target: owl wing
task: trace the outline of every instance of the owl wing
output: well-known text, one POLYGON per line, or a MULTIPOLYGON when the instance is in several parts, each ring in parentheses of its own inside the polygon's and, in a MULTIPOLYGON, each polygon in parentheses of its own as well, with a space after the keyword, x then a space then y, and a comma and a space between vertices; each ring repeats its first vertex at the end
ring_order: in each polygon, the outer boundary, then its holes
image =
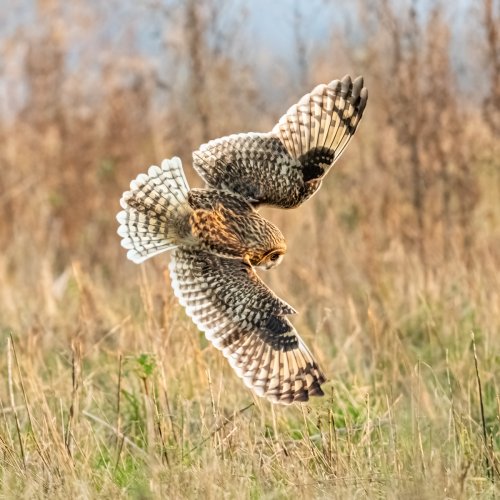
POLYGON ((367 89, 363 85, 363 77, 358 77, 353 81, 346 75, 341 81, 337 80, 316 87, 290 108, 270 133, 243 133, 220 138, 206 143, 193 153, 193 163, 196 170, 209 186, 238 193, 254 205, 265 204, 288 208, 298 206, 318 190, 324 177, 345 149, 356 130, 366 105, 368 97, 367 89))
POLYGON ((222 352, 238 375, 257 395, 265 397, 273 402, 287 404, 299 401, 307 401, 310 396, 322 396, 323 392, 320 386, 326 380, 309 350, 285 315, 296 313, 290 306, 276 296, 258 277, 250 266, 239 260, 222 258, 209 253, 178 248, 174 251, 170 265, 170 273, 174 292, 190 317, 211 342, 222 352))

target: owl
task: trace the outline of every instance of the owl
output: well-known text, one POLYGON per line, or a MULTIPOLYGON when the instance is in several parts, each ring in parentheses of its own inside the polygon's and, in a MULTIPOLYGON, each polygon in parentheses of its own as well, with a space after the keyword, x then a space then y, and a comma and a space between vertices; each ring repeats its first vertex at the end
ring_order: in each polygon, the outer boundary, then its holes
POLYGON ((266 270, 276 267, 286 253, 286 242, 280 230, 257 211, 261 205, 289 208, 296 208, 317 192, 331 167, 343 152, 357 128, 367 102, 368 94, 361 78, 345 78, 320 85, 304 96, 283 115, 270 133, 241 133, 220 138, 203 145, 193 153, 193 167, 207 185, 201 189, 189 189, 180 159, 175 157, 150 168, 130 183, 130 190, 124 192, 120 202, 122 209, 117 216, 122 246, 128 250, 127 257, 137 264, 166 250, 172 250, 169 268, 174 293, 195 324, 227 359, 236 373, 254 393, 274 403, 288 404, 308 401, 309 397, 324 395, 321 385, 327 381, 315 358, 288 318, 297 312, 267 287, 256 272, 256 268, 266 270))

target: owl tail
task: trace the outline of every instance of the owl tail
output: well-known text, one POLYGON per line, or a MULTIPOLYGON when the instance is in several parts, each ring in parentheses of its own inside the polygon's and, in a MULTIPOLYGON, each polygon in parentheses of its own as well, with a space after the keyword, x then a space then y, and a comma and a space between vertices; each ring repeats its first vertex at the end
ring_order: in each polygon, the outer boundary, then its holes
POLYGON ((151 166, 146 174, 140 174, 130 185, 130 190, 123 193, 120 203, 123 210, 118 213, 116 218, 120 225, 117 232, 122 238, 121 245, 128 250, 127 257, 135 263, 140 263, 149 258, 167 250, 174 248, 183 241, 179 233, 179 229, 183 222, 192 210, 187 202, 187 196, 189 189, 183 170, 181 160, 176 157, 162 162, 161 167, 151 166))

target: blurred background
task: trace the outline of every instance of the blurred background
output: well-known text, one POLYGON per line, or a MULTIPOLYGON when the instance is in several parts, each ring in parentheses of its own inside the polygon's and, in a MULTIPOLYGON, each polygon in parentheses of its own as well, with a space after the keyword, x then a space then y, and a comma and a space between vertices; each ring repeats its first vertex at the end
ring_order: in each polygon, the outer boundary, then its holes
MULTIPOLYGON (((351 73, 364 75, 371 99, 358 134, 317 197, 296 212, 266 211, 266 215, 282 227, 291 247, 284 266, 265 278, 312 315, 310 326, 335 331, 336 316, 345 314, 347 297, 366 314, 367 303, 376 308, 394 293, 396 302, 429 293, 439 298, 459 287, 467 298, 479 279, 496 280, 500 252, 499 227, 500 71, 499 4, 493 0, 448 2, 369 0, 346 4, 324 1, 235 2, 221 1, 72 2, 44 0, 17 2, 1 9, 0 122, 0 203, 2 207, 0 273, 2 284, 1 316, 4 325, 30 327, 46 314, 58 316, 75 265, 111 290, 124 290, 140 271, 127 261, 115 231, 118 200, 132 178, 149 166, 173 155, 181 156, 192 186, 201 185, 191 168, 191 152, 207 140, 239 131, 269 131, 286 109, 317 84, 351 73)), ((158 258, 146 266, 157 269, 166 267, 166 258, 158 258)), ((498 282, 485 287, 496 294, 498 282)))
MULTIPOLYGON (((98 399, 101 410, 111 399, 99 379, 112 371, 115 383, 120 356, 150 352, 167 373, 163 383, 180 399, 202 406, 208 396, 207 367, 214 366, 212 377, 223 376, 235 390, 219 404, 234 408, 250 398, 222 359, 184 317, 169 289, 166 254, 139 267, 127 261, 116 234, 119 199, 133 177, 164 158, 180 155, 192 187, 201 185, 191 166, 191 152, 204 142, 229 133, 270 130, 287 108, 315 86, 347 74, 364 76, 370 95, 366 112, 351 144, 315 197, 295 211, 263 210, 283 230, 290 249, 281 267, 261 277, 301 313, 294 321, 321 361, 338 395, 332 407, 352 416, 367 415, 366 393, 376 402, 380 396, 414 410, 413 387, 419 382, 418 413, 445 428, 450 409, 439 409, 444 400, 471 425, 479 422, 470 340, 472 330, 478 343, 492 439, 499 440, 498 386, 500 347, 500 2, 494 0, 448 2, 436 0, 278 1, 181 0, 117 1, 0 0, 0 331, 17 339, 20 358, 25 360, 34 406, 47 388, 67 403, 76 394, 67 378, 77 358, 88 364, 87 371, 79 371, 90 408, 98 399), (415 367, 422 361, 430 371, 420 379, 415 367)), ((0 340, 0 354, 8 351, 6 341, 0 340)), ((7 388, 1 388, 0 399, 7 402, 7 388)))

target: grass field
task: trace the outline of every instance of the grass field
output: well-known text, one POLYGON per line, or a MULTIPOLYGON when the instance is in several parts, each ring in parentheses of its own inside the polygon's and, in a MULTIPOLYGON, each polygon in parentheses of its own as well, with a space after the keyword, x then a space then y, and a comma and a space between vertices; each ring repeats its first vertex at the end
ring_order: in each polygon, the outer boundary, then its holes
MULTIPOLYGON (((451 498, 497 498, 500 494, 500 128, 500 69, 493 64, 499 4, 483 1, 475 49, 483 67, 484 96, 471 97, 459 87, 450 59, 450 37, 445 14, 438 5, 426 20, 417 22, 411 10, 398 10, 383 0, 375 2, 378 22, 392 30, 379 33, 367 19, 362 49, 330 42, 337 65, 326 64, 323 51, 308 67, 305 88, 290 88, 264 103, 257 95, 266 91, 251 65, 231 56, 229 40, 220 53, 205 42, 196 2, 178 3, 176 14, 190 18, 190 30, 174 46, 191 64, 168 91, 155 84, 138 58, 111 59, 92 89, 100 98, 86 100, 77 81, 65 73, 64 58, 72 52, 68 41, 54 30, 37 37, 9 41, 28 44, 23 75, 28 103, 0 128, 0 498, 451 498), (273 407, 246 389, 223 358, 189 320, 170 290, 167 253, 137 267, 128 261, 115 233, 119 196, 137 174, 163 158, 181 154, 191 184, 199 185, 189 163, 190 151, 209 138, 236 131, 270 129, 281 113, 314 85, 349 72, 363 72, 370 94, 367 112, 353 142, 315 197, 295 211, 264 210, 264 215, 281 227, 290 248, 281 266, 260 276, 300 313, 292 320, 326 372, 325 396, 303 406, 273 407), (136 79, 122 79, 123 68, 136 79)), ((46 27, 57 20, 41 1, 46 27)))
MULTIPOLYGON (((2 337, 0 364, 3 381, 0 391, 1 492, 7 497, 62 496, 205 497, 348 497, 449 498, 493 497, 498 481, 500 347, 497 339, 500 326, 499 279, 491 252, 496 251, 488 226, 480 239, 485 252, 473 262, 473 272, 454 259, 426 280, 419 260, 410 258, 396 245, 373 257, 365 269, 353 258, 360 236, 357 231, 342 231, 342 202, 315 225, 317 239, 308 239, 311 249, 299 244, 303 239, 290 211, 280 215, 291 241, 288 259, 271 275, 283 295, 301 311, 295 322, 319 358, 331 381, 325 387, 327 396, 306 406, 274 407, 251 396, 219 355, 190 323, 172 296, 166 271, 167 256, 139 267, 127 263, 116 241, 115 257, 96 265, 72 259, 61 272, 54 263, 54 255, 24 241, 0 257, 2 337), (332 247, 316 248, 330 229, 336 236, 332 247), (483 400, 485 426, 482 422, 479 381, 483 400), (477 372, 475 364, 472 333, 477 354, 477 372)), ((334 176, 319 196, 301 209, 309 215, 318 210, 321 196, 345 197, 334 176)))

